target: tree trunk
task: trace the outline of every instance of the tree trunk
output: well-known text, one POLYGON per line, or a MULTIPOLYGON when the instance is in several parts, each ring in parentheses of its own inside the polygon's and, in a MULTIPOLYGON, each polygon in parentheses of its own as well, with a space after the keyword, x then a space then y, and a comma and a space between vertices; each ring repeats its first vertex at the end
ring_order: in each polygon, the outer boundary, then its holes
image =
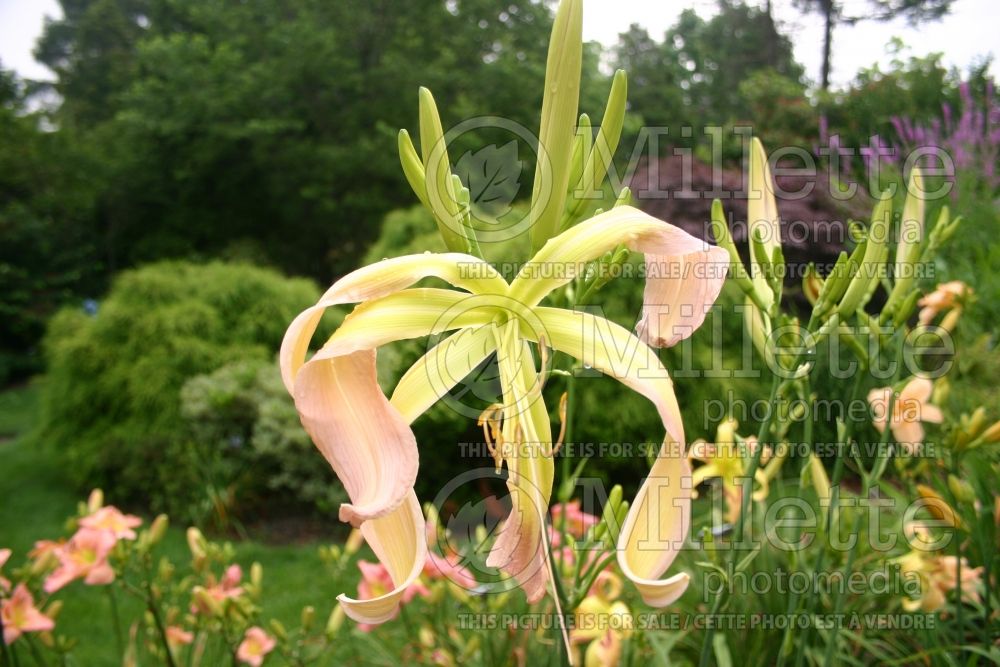
POLYGON ((822 0, 821 6, 824 16, 824 33, 821 84, 822 90, 828 90, 830 82, 831 62, 831 50, 834 15, 834 4, 833 0, 822 0))

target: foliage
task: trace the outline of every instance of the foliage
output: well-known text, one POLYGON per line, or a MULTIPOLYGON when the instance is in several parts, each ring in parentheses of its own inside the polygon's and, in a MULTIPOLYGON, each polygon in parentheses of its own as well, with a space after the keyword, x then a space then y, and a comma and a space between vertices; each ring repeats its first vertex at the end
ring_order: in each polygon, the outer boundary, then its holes
MULTIPOLYGON (((486 113, 501 115, 534 130, 538 97, 522 92, 541 89, 543 55, 552 19, 547 6, 530 0, 511 0, 500 10, 488 0, 362 2, 277 1, 246 3, 207 3, 196 0, 64 0, 64 18, 48 24, 36 54, 59 75, 54 87, 64 100, 55 117, 61 131, 88 145, 102 160, 98 186, 103 204, 90 223, 100 239, 100 254, 112 269, 163 257, 214 256, 235 246, 249 247, 287 271, 320 279, 348 270, 375 234, 383 213, 409 200, 394 151, 396 128, 413 125, 409 105, 400 104, 401 97, 415 101, 418 85, 432 86, 442 106, 454 110, 447 123, 486 113)), ((591 50, 585 96, 604 88, 591 50)))
POLYGON ((0 238, 0 318, 5 324, 0 330, 0 384, 38 370, 41 364, 38 346, 47 318, 61 305, 93 288, 95 269, 93 262, 94 239, 88 235, 83 225, 93 208, 93 193, 86 175, 91 161, 60 134, 43 131, 39 114, 25 113, 24 85, 12 75, 0 68, 0 238))
POLYGON ((64 309, 52 321, 44 344, 49 371, 43 386, 43 427, 38 441, 58 453, 78 484, 107 483, 123 498, 148 503, 156 509, 171 509, 181 513, 200 506, 208 485, 202 474, 198 449, 191 448, 184 433, 179 392, 188 379, 239 360, 273 361, 287 322, 318 296, 314 285, 302 279, 287 279, 270 270, 215 262, 203 265, 166 261, 119 275, 105 300, 92 315, 75 308, 64 309))

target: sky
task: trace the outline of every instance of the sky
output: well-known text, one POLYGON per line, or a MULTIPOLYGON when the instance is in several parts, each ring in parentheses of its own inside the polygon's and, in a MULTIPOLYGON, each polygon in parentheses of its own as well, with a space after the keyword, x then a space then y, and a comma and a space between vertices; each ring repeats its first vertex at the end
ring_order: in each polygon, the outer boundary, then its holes
MULTIPOLYGON (((927 23, 915 28, 900 20, 887 23, 866 22, 853 26, 838 26, 834 34, 834 70, 831 76, 834 86, 842 86, 850 82, 856 72, 877 62, 885 66, 892 58, 885 48, 892 37, 900 37, 909 48, 908 54, 920 56, 932 52, 943 52, 945 64, 965 70, 978 58, 988 55, 1000 61, 1000 37, 996 29, 1000 22, 1000 0, 956 0, 949 15, 939 22, 927 23)), ((693 8, 706 18, 714 12, 715 0, 586 0, 584 7, 584 37, 611 47, 631 23, 640 23, 658 40, 684 8, 693 8)), ((0 60, 6 68, 14 68, 23 78, 52 79, 52 73, 33 59, 32 48, 42 29, 45 15, 60 16, 58 0, 0 0, 0 60)), ((804 15, 795 10, 791 0, 772 0, 775 14, 784 32, 792 36, 796 58, 805 66, 807 75, 814 81, 819 79, 822 37, 822 20, 817 14, 804 15)), ((848 11, 859 11, 867 5, 866 0, 844 0, 848 11)), ((990 71, 996 76, 1000 73, 1000 64, 994 62, 990 71)))

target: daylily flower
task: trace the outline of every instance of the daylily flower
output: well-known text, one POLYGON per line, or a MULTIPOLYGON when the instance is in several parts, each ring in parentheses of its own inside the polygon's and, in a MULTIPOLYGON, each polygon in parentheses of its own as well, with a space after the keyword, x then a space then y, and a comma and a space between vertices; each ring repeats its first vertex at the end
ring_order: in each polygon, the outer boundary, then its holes
POLYGON ((873 412, 873 424, 880 433, 884 431, 887 421, 895 439, 909 454, 923 442, 924 430, 921 422, 934 423, 942 423, 943 417, 940 408, 929 403, 934 386, 930 379, 913 377, 895 397, 891 418, 887 416, 888 408, 893 392, 891 387, 876 388, 870 391, 867 398, 873 412))
POLYGON ((441 556, 429 551, 423 573, 430 581, 445 579, 465 589, 473 589, 479 584, 469 569, 459 564, 457 554, 450 557, 441 556))
POLYGON ((32 572, 37 574, 48 571, 54 567, 59 563, 58 554, 59 550, 65 545, 65 540, 61 540, 56 541, 50 540, 39 540, 35 542, 32 550, 28 552, 28 556, 32 559, 32 572))
POLYGON ((634 208, 621 206, 576 225, 548 241, 510 284, 482 259, 459 253, 411 255, 382 261, 352 272, 334 284, 318 302, 295 319, 286 333, 280 356, 283 379, 305 427, 346 488, 350 501, 340 507, 340 519, 358 526, 395 583, 391 591, 366 601, 339 596, 347 615, 360 622, 377 624, 392 617, 406 591, 420 574, 427 556, 424 520, 413 488, 418 466, 418 451, 410 424, 495 351, 501 379, 502 402, 483 413, 498 467, 506 463, 512 508, 486 562, 516 578, 531 603, 545 595, 549 578, 544 527, 554 476, 552 431, 531 343, 561 351, 613 377, 653 402, 667 431, 661 450, 624 523, 617 548, 621 571, 636 584, 647 603, 661 607, 671 603, 685 590, 689 578, 685 572, 660 581, 685 536, 690 513, 689 466, 684 453, 684 430, 672 382, 650 345, 669 346, 691 334, 702 322, 721 289, 729 263, 728 254, 634 208), (647 255, 644 306, 636 334, 591 313, 540 306, 541 300, 582 273, 588 264, 620 244, 647 255), (393 341, 420 337, 457 329, 406 371, 388 400, 376 380, 376 348, 393 341), (313 358, 305 360, 311 339, 326 307, 361 302, 313 358), (436 277, 468 292, 411 286, 425 277, 436 277))
POLYGON ((194 637, 193 633, 175 625, 171 625, 166 628, 166 637, 168 642, 172 647, 176 648, 184 645, 188 645, 192 643, 194 637))
POLYGON ((80 528, 66 544, 56 550, 59 566, 45 581, 44 590, 51 594, 76 579, 82 578, 87 585, 104 585, 112 582, 116 576, 107 558, 116 541, 114 535, 108 531, 80 528))
POLYGON ((947 594, 959 587, 961 600, 980 604, 983 567, 972 568, 964 557, 961 560, 961 573, 959 578, 957 557, 935 553, 921 548, 921 543, 929 543, 926 527, 913 525, 909 528, 917 534, 911 542, 913 549, 905 555, 895 559, 904 575, 915 575, 919 577, 921 586, 920 596, 916 598, 905 598, 902 603, 905 610, 910 611, 920 610, 927 614, 941 609, 947 601, 947 594))
POLYGON ((936 289, 921 298, 917 303, 922 307, 918 315, 918 320, 921 325, 928 325, 940 312, 953 308, 960 308, 961 301, 972 294, 973 289, 961 281, 956 280, 938 285, 936 289))
POLYGON ((587 667, 613 667, 619 663, 622 647, 622 640, 631 636, 633 620, 630 610, 623 602, 617 600, 622 591, 622 582, 613 572, 605 571, 598 576, 588 596, 580 604, 576 610, 574 627, 570 635, 571 642, 575 644, 590 643, 585 652, 583 664, 587 667))
POLYGON ((590 527, 598 523, 600 517, 581 511, 579 500, 574 500, 567 503, 560 503, 553 505, 550 511, 553 525, 561 529, 564 525, 566 531, 571 535, 577 538, 582 538, 590 527))
POLYGON ((214 611, 213 607, 220 605, 229 599, 235 599, 241 596, 244 590, 240 583, 242 579, 242 568, 237 564, 233 564, 226 569, 222 577, 217 582, 212 574, 208 576, 208 586, 196 586, 193 590, 194 603, 192 607, 194 612, 210 614, 214 611))
POLYGON ((108 531, 117 539, 133 540, 137 538, 134 529, 143 523, 138 516, 122 514, 115 506, 106 506, 79 520, 79 526, 86 528, 108 531))
MULTIPOLYGON (((721 478, 726 508, 726 520, 733 524, 737 519, 742 507, 743 479, 748 463, 759 445, 754 434, 743 439, 736 435, 737 421, 727 418, 718 425, 714 444, 700 440, 693 442, 689 453, 689 459, 701 461, 706 464, 695 469, 692 478, 692 487, 696 487, 707 479, 721 478)), ((765 468, 761 467, 756 470, 754 481, 759 485, 757 490, 752 493, 752 500, 759 501, 766 499, 769 490, 768 477, 765 468)), ((761 459, 762 464, 767 462, 769 452, 765 451, 761 459)))
POLYGON ((256 625, 247 630, 244 637, 237 650, 236 656, 238 660, 253 667, 260 667, 266 657, 276 647, 276 641, 261 628, 256 625))
MULTIPOLYGON (((12 550, 8 548, 0 549, 0 569, 2 569, 12 554, 12 550)), ((10 590, 10 581, 1 575, 0 576, 0 591, 6 592, 10 590)))
POLYGON ((54 621, 36 608, 33 597, 25 584, 21 583, 17 586, 9 599, 4 599, 0 605, 0 619, 2 619, 4 643, 9 645, 19 638, 23 633, 49 631, 54 628, 54 621))

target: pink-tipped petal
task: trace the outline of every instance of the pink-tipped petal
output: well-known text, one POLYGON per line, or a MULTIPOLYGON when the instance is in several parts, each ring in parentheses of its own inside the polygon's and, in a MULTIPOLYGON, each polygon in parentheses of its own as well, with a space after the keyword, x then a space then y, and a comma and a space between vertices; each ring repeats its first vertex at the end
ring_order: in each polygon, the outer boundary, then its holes
POLYGON ((522 270, 511 286, 512 295, 530 305, 536 304, 549 293, 573 279, 591 261, 622 244, 631 250, 645 254, 646 280, 643 311, 637 328, 643 341, 655 346, 671 345, 689 336, 703 322, 708 310, 717 298, 724 283, 729 264, 729 256, 725 250, 712 246, 680 229, 629 206, 621 206, 584 221, 549 241, 522 270))
MULTIPOLYGON (((424 277, 435 276, 467 289, 506 291, 506 282, 480 259, 460 254, 422 254, 387 260, 359 269, 336 282, 315 305, 297 316, 286 333, 279 356, 283 380, 294 399, 304 426, 346 488, 351 501, 341 507, 340 518, 357 526, 366 520, 384 516, 398 508, 415 481, 418 464, 416 443, 407 421, 387 400, 377 382, 374 348, 392 340, 422 336, 434 331, 442 312, 469 295, 441 290, 413 290, 396 298, 391 297, 424 277), (313 335, 326 307, 366 300, 329 341, 310 361, 305 360, 313 335)), ((458 316, 455 328, 465 322, 458 316)))

